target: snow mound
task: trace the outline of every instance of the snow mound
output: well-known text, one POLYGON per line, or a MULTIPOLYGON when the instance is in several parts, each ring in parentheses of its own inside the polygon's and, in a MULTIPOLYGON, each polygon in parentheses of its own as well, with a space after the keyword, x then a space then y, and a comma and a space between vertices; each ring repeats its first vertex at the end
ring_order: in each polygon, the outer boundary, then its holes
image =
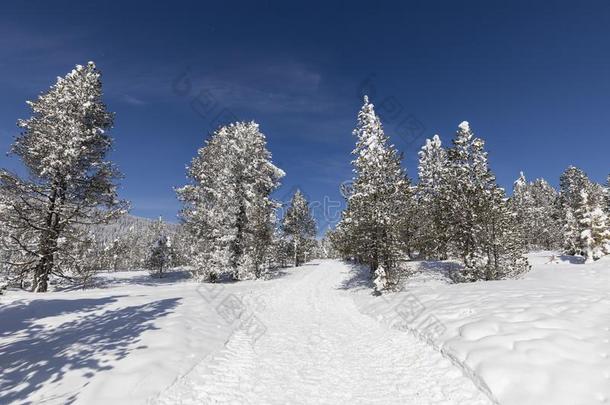
POLYGON ((582 264, 573 257, 561 257, 559 261, 552 261, 550 251, 529 255, 534 269, 522 279, 461 284, 450 284, 427 264, 426 269, 404 285, 405 291, 386 296, 385 300, 375 300, 365 295, 357 295, 357 302, 362 311, 397 328, 410 330, 421 336, 462 367, 475 380, 479 380, 502 405, 529 405, 548 404, 561 405, 610 403, 610 257, 591 264, 582 264), (408 318, 396 314, 397 304, 407 295, 412 297, 412 316, 408 318), (431 337, 429 329, 424 321, 428 317, 435 317, 443 326, 441 332, 431 337))

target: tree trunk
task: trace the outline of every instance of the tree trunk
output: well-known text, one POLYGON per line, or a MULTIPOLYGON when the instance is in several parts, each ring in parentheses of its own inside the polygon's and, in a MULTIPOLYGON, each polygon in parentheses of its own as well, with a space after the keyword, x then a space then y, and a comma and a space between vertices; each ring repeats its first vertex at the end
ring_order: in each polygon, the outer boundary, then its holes
POLYGON ((34 271, 33 290, 35 292, 47 292, 48 288, 48 283, 49 277, 53 268, 54 255, 50 249, 47 249, 45 253, 44 252, 42 256, 34 271))
POLYGON ((46 229, 41 235, 40 246, 41 257, 35 268, 34 273, 33 285, 32 287, 34 292, 46 292, 48 289, 48 281, 54 265, 54 255, 57 248, 57 242, 59 235, 59 216, 57 212, 57 198, 59 193, 61 202, 65 196, 58 187, 55 187, 49 199, 49 205, 47 210, 46 229))
POLYGON ((377 270, 378 266, 378 256, 376 252, 375 252, 371 258, 370 263, 370 273, 371 277, 374 277, 375 271, 377 270))
POLYGON ((232 269, 232 276, 233 280, 239 280, 239 264, 244 252, 243 246, 244 242, 244 231, 246 219, 246 213, 244 203, 240 204, 236 225, 237 230, 234 242, 233 240, 231 265, 232 269))

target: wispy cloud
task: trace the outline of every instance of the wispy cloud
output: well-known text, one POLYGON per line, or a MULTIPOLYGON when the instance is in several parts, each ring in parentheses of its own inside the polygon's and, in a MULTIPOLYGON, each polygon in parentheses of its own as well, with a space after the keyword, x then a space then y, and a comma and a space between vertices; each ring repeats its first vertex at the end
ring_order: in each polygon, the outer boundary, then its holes
POLYGON ((148 103, 143 100, 139 98, 132 96, 128 94, 124 94, 122 98, 122 100, 128 104, 136 106, 141 106, 146 104, 148 103))
POLYGON ((208 91, 221 103, 229 108, 244 108, 250 111, 267 113, 316 112, 322 112, 336 105, 333 99, 322 86, 323 79, 321 73, 302 64, 292 62, 288 63, 267 64, 263 66, 251 66, 239 69, 232 67, 219 71, 203 73, 194 73, 192 78, 193 88, 197 91, 208 91))
POLYGON ((0 28, 0 50, 3 54, 20 55, 24 55, 31 51, 42 51, 46 52, 55 50, 61 47, 71 40, 70 36, 65 35, 45 33, 39 33, 33 30, 26 29, 22 26, 10 23, 4 21, 0 28))
MULTIPOLYGON (((29 75, 29 80, 17 80, 11 75, 0 75, 0 82, 13 87, 25 88, 29 91, 39 91, 43 89, 54 81, 55 77, 43 77, 33 74, 42 66, 64 66, 68 63, 85 63, 75 43, 78 37, 74 35, 36 32, 3 20, 0 24, 0 67, 9 72, 17 72, 29 75)), ((58 75, 63 72, 58 71, 58 75)))

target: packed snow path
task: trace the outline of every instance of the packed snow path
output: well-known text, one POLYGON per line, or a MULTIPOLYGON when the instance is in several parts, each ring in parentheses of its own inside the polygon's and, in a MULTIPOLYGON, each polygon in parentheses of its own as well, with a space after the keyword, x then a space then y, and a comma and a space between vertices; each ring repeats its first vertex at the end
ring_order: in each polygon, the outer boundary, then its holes
POLYGON ((489 404, 488 400, 460 370, 433 349, 407 333, 388 328, 358 311, 348 291, 342 288, 342 282, 348 278, 349 267, 341 262, 326 260, 304 266, 269 284, 269 288, 256 290, 254 299, 247 302, 264 302, 264 309, 256 314, 266 327, 265 333, 257 339, 251 334, 237 328, 221 351, 205 359, 151 402, 165 404, 374 404, 489 404))

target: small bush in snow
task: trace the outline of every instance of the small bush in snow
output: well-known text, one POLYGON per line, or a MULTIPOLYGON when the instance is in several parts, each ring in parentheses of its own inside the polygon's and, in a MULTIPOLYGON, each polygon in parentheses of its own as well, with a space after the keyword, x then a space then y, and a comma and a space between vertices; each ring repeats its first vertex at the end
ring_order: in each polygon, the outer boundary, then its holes
POLYGON ((380 295, 385 288, 386 290, 387 284, 387 275, 383 266, 379 266, 375 271, 374 286, 374 290, 376 294, 380 295))

